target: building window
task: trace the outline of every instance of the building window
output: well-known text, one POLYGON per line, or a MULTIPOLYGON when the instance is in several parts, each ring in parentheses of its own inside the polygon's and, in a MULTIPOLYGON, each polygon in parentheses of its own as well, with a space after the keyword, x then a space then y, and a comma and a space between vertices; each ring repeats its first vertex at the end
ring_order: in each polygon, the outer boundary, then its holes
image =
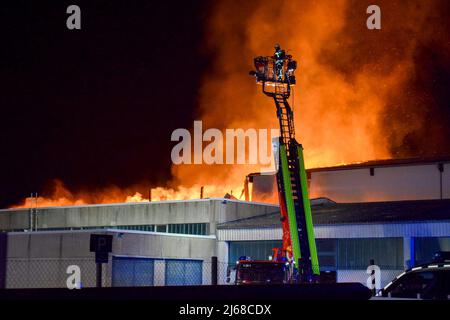
POLYGON ((229 242, 229 265, 235 265, 236 261, 238 261, 241 256, 247 256, 254 260, 268 260, 269 256, 273 255, 272 248, 280 248, 282 245, 282 241, 278 240, 272 240, 268 241, 235 241, 229 242))
POLYGON ((337 266, 337 258, 336 260, 337 252, 337 239, 316 239, 316 244, 320 269, 322 271, 335 271, 337 266))
POLYGON ((161 232, 163 233, 167 232, 167 225, 157 225, 156 228, 156 232, 161 232))
POLYGON ((155 228, 155 226, 153 225, 122 225, 124 226, 120 226, 110 227, 112 228, 122 230, 131 230, 142 231, 153 232, 155 228))
POLYGON ((183 234, 202 235, 206 235, 207 233, 207 223, 192 223, 190 224, 169 224, 168 227, 168 231, 166 232, 173 233, 183 234))
POLYGON ((129 230, 133 230, 150 232, 154 232, 155 230, 155 226, 153 225, 129 225, 125 226, 121 226, 115 227, 119 229, 129 230))
POLYGON ((419 237, 414 239, 415 243, 414 250, 415 261, 414 265, 417 265, 431 262, 435 253, 439 251, 450 251, 450 237, 419 237))
MULTIPOLYGON (((273 248, 282 248, 282 241, 276 240, 270 241, 235 241, 229 242, 229 265, 234 265, 241 256, 247 256, 254 260, 268 260, 269 256, 273 256, 273 248)), ((317 248, 320 268, 322 270, 336 270, 336 249, 337 243, 336 239, 316 239, 317 248)))
POLYGON ((343 270, 359 270, 366 269, 370 263, 371 260, 382 269, 400 270, 404 268, 403 255, 403 238, 359 238, 357 239, 338 239, 338 269, 343 270))

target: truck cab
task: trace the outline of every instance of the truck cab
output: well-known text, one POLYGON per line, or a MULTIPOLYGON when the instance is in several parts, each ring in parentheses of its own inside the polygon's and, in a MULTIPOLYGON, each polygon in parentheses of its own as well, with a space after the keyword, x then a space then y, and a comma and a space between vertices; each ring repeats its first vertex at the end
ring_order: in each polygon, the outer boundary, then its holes
POLYGON ((290 267, 288 263, 270 260, 267 261, 263 260, 254 260, 246 259, 237 261, 235 268, 228 268, 227 275, 227 282, 231 283, 232 273, 234 274, 234 284, 238 285, 275 284, 281 284, 288 283, 290 278, 290 267))

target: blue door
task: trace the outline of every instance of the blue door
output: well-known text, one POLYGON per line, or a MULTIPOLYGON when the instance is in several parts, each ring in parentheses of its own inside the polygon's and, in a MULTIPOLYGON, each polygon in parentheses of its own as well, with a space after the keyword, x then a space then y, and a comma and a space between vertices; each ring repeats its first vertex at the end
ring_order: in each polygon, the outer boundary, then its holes
POLYGON ((202 285, 202 269, 203 261, 195 260, 166 260, 165 267, 165 285, 202 285))
POLYGON ((112 262, 112 286, 115 287, 140 286, 152 286, 154 279, 154 259, 146 258, 120 257, 113 257, 112 262))

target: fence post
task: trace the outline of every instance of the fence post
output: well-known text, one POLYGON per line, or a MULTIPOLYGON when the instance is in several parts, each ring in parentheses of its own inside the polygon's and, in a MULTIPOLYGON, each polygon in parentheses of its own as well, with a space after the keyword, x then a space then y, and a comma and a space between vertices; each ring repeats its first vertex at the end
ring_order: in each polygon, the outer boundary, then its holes
POLYGON ((6 275, 7 267, 7 234, 5 233, 0 233, 0 289, 2 289, 6 288, 6 281, 7 273, 6 275))
POLYGON ((96 286, 97 288, 101 288, 102 286, 102 263, 98 262, 96 264, 96 286))
POLYGON ((216 256, 212 256, 211 259, 211 285, 217 285, 218 283, 218 259, 216 256))
MULTIPOLYGON (((373 287, 372 290, 372 295, 375 296, 376 296, 377 289, 376 288, 375 270, 373 270, 371 274, 372 277, 373 275, 372 282, 373 287)), ((374 259, 370 259, 370 265, 375 265, 375 263, 374 259)))

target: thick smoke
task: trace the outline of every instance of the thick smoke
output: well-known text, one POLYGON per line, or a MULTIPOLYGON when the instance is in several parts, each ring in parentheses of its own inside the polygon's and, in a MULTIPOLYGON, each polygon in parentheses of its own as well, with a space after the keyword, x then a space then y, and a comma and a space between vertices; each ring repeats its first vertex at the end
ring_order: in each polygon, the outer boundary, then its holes
MULTIPOLYGON (((295 89, 296 136, 304 146, 307 167, 325 166, 396 157, 412 157, 448 153, 449 146, 441 143, 449 135, 448 84, 449 75, 448 4, 444 1, 378 1, 382 14, 382 30, 368 30, 366 26, 367 8, 373 1, 237 1, 223 0, 212 8, 209 22, 205 27, 208 31, 204 50, 215 57, 214 65, 204 78, 199 109, 200 116, 206 127, 231 128, 278 128, 272 101, 263 95, 246 73, 252 68, 253 56, 272 54, 274 44, 279 43, 300 61, 297 73, 298 85, 295 89)), ((246 174, 259 168, 247 166, 176 166, 173 171, 179 183, 236 182, 246 174)))
MULTIPOLYGON (((273 101, 261 94, 261 89, 248 74, 255 56, 273 54, 273 44, 279 43, 299 61, 294 97, 297 140, 304 144, 306 167, 325 166, 379 159, 430 156, 450 153, 450 144, 446 143, 450 134, 449 88, 450 70, 450 21, 450 3, 444 0, 375 1, 382 11, 382 30, 368 30, 366 26, 366 9, 373 1, 355 0, 303 1, 223 0, 211 5, 204 28, 205 40, 202 51, 213 59, 213 64, 203 78, 196 119, 203 120, 203 128, 278 128, 273 101)), ((200 186, 205 186, 204 197, 219 196, 232 190, 239 198, 245 174, 259 170, 259 166, 243 165, 173 165, 173 180, 168 182, 169 189, 153 189, 153 199, 175 199, 198 198, 200 186)), ((137 186, 126 190, 114 188, 102 191, 93 201, 91 195, 78 195, 89 202, 123 202, 127 194, 129 201, 146 200, 148 188, 137 186)), ((79 198, 66 194, 72 203, 79 198)))

